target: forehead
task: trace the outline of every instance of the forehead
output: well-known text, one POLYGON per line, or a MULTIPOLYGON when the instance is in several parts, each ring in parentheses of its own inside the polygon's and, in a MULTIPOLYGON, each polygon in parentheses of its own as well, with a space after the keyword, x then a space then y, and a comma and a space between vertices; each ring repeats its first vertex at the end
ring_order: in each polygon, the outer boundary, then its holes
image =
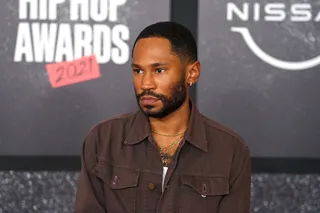
POLYGON ((138 40, 138 41, 135 46, 133 53, 133 62, 139 64, 146 64, 158 62, 162 61, 163 62, 165 61, 170 63, 171 62, 179 62, 179 57, 172 52, 171 46, 170 42, 166 39, 162 38, 153 37, 151 38, 145 38, 138 40))

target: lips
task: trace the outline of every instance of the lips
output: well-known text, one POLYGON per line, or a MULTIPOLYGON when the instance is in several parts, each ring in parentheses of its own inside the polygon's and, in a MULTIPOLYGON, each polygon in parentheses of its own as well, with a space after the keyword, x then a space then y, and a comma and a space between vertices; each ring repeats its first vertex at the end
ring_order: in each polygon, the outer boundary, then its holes
POLYGON ((145 96, 141 97, 140 101, 141 101, 143 105, 151 105, 158 101, 159 99, 156 98, 151 96, 145 96))

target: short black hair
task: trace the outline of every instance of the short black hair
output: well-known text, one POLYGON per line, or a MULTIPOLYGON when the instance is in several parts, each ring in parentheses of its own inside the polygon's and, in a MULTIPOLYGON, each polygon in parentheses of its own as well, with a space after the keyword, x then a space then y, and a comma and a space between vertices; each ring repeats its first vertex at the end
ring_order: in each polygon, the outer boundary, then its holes
POLYGON ((132 50, 132 56, 133 54, 134 48, 139 39, 146 38, 155 37, 164 38, 170 41, 172 51, 176 54, 182 59, 186 60, 189 62, 193 62, 198 60, 197 53, 197 45, 194 37, 188 29, 182 25, 175 22, 169 21, 164 21, 162 22, 158 22, 150 25, 143 29, 138 36, 135 41, 132 50))

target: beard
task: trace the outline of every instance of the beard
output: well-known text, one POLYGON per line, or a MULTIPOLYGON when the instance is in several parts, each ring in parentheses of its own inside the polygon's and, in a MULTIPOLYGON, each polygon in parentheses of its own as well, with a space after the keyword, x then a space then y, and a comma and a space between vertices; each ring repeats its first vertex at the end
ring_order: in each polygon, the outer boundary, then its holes
POLYGON ((170 96, 168 97, 164 95, 155 93, 153 91, 149 90, 145 90, 141 93, 140 94, 136 94, 136 98, 140 109, 147 117, 158 118, 163 118, 180 108, 185 101, 187 97, 187 89, 186 87, 184 78, 176 84, 174 85, 173 85, 171 89, 170 96), (162 106, 160 109, 156 109, 155 110, 156 106, 152 105, 145 105, 143 109, 141 105, 140 104, 140 100, 144 95, 152 96, 156 98, 162 102, 162 106))

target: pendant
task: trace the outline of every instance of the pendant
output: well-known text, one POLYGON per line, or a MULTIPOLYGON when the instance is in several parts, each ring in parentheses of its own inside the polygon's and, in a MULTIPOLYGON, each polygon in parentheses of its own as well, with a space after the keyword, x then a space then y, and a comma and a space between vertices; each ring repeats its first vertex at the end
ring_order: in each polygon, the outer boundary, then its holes
POLYGON ((163 160, 163 164, 166 166, 167 165, 167 161, 165 160, 163 160))

